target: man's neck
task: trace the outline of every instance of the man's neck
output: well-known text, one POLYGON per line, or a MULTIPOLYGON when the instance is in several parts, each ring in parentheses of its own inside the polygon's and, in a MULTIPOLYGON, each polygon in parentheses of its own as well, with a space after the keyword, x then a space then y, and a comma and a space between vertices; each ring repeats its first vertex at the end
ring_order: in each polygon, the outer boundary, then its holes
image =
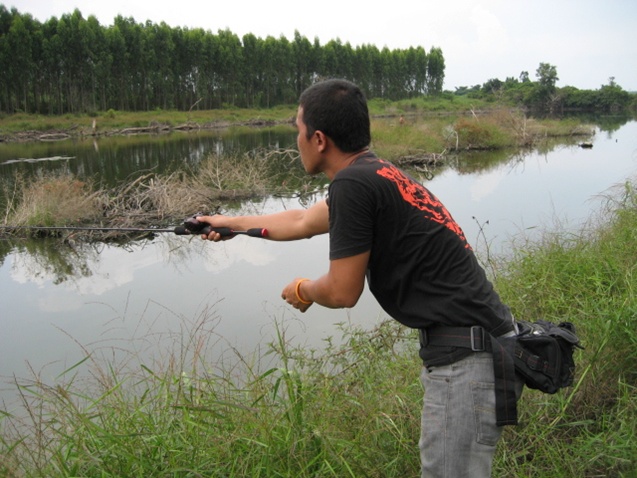
POLYGON ((334 153, 328 157, 328 167, 324 172, 331 181, 339 171, 346 168, 356 161, 357 158, 369 152, 369 146, 353 153, 349 152, 343 152, 337 149, 336 149, 334 153))

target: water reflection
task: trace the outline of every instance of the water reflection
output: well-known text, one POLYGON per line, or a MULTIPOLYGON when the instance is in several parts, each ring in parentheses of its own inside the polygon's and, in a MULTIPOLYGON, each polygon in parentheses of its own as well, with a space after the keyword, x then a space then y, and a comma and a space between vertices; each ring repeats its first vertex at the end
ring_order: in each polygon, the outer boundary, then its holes
POLYGON ((183 133, 178 132, 153 136, 147 135, 103 137, 53 142, 9 143, 0 144, 0 177, 9 178, 18 173, 28 176, 39 176, 45 173, 70 173, 81 178, 96 178, 103 187, 112 187, 122 181, 136 177, 141 171, 153 171, 160 174, 197 164, 211 152, 219 154, 243 154, 259 148, 284 149, 295 146, 295 134, 293 128, 286 126, 265 129, 233 128, 224 130, 183 133))

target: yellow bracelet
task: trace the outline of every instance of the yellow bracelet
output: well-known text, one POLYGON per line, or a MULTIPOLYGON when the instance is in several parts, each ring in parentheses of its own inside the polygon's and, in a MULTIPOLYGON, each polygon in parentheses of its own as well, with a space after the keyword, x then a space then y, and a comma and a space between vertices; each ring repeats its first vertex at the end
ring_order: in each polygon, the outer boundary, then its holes
POLYGON ((305 281, 309 281, 309 279, 305 278, 298 280, 295 289, 296 296, 299 302, 306 305, 312 304, 312 301, 307 301, 302 298, 300 294, 300 287, 301 283, 305 281))

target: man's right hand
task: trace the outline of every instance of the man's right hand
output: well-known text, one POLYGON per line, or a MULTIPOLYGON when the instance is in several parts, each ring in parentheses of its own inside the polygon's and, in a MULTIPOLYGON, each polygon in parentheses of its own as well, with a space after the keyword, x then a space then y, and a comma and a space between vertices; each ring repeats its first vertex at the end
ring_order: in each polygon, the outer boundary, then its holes
POLYGON ((219 215, 215 215, 213 216, 197 216, 196 219, 201 222, 208 223, 213 230, 208 234, 202 234, 201 237, 204 240, 208 240, 216 242, 229 239, 235 237, 234 235, 226 236, 222 236, 218 233, 214 231, 214 227, 231 227, 228 225, 229 219, 227 216, 219 215))

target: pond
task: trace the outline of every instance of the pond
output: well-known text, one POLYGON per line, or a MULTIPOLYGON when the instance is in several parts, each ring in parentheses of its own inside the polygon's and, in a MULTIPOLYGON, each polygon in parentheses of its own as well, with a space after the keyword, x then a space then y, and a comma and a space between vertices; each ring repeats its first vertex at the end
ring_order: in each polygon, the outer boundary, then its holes
POLYGON ((15 174, 39 175, 48 172, 68 172, 83 178, 97 179, 105 188, 149 171, 162 173, 198 163, 211 152, 219 154, 241 154, 260 148, 282 148, 295 147, 295 135, 292 127, 281 126, 276 128, 256 128, 240 127, 216 130, 204 130, 190 133, 176 132, 170 134, 114 136, 52 142, 0 143, 0 177, 9 178, 15 174))
MULTIPOLYGON (((33 371, 49 384, 90 352, 94 358, 150 363, 172 352, 189 349, 203 338, 215 363, 263 353, 276 336, 276 324, 280 323, 293 344, 319 347, 329 336, 339 337, 339 323, 351 323, 370 327, 387 317, 367 290, 352 310, 329 310, 314 305, 303 315, 288 307, 280 298, 282 287, 295 277, 316 277, 326 272, 328 261, 327 236, 289 243, 278 243, 242 236, 223 243, 214 243, 162 233, 153 240, 117 245, 92 244, 73 249, 54 241, 12 242, 0 240, 0 351, 0 389, 8 394, 14 377, 30 377, 33 371)), ((615 186, 633 178, 637 167, 637 122, 632 121, 613 129, 597 130, 591 150, 572 145, 555 145, 537 151, 463 155, 424 183, 446 204, 483 261, 491 254, 507 254, 513 242, 539 238, 543 231, 559 228, 577 230, 599 209, 601 198, 615 186)), ((107 181, 115 181, 145 169, 157 168, 158 158, 165 158, 164 169, 199 159, 212 150, 294 145, 294 133, 254 131, 243 139, 215 134, 170 137, 120 138, 88 145, 77 143, 24 146, 20 153, 17 145, 0 145, 0 175, 5 176, 21 167, 36 175, 40 168, 65 168, 80 175, 106 174, 107 168, 99 158, 123 153, 133 164, 113 167, 107 181), (136 147, 153 153, 134 152, 136 147), (122 144, 130 140, 132 151, 122 144), (41 161, 37 158, 68 158, 41 161)), ((296 198, 269 197, 230 208, 228 214, 259 214, 306 206, 296 198)), ((323 199, 319 193, 310 202, 323 199)))

